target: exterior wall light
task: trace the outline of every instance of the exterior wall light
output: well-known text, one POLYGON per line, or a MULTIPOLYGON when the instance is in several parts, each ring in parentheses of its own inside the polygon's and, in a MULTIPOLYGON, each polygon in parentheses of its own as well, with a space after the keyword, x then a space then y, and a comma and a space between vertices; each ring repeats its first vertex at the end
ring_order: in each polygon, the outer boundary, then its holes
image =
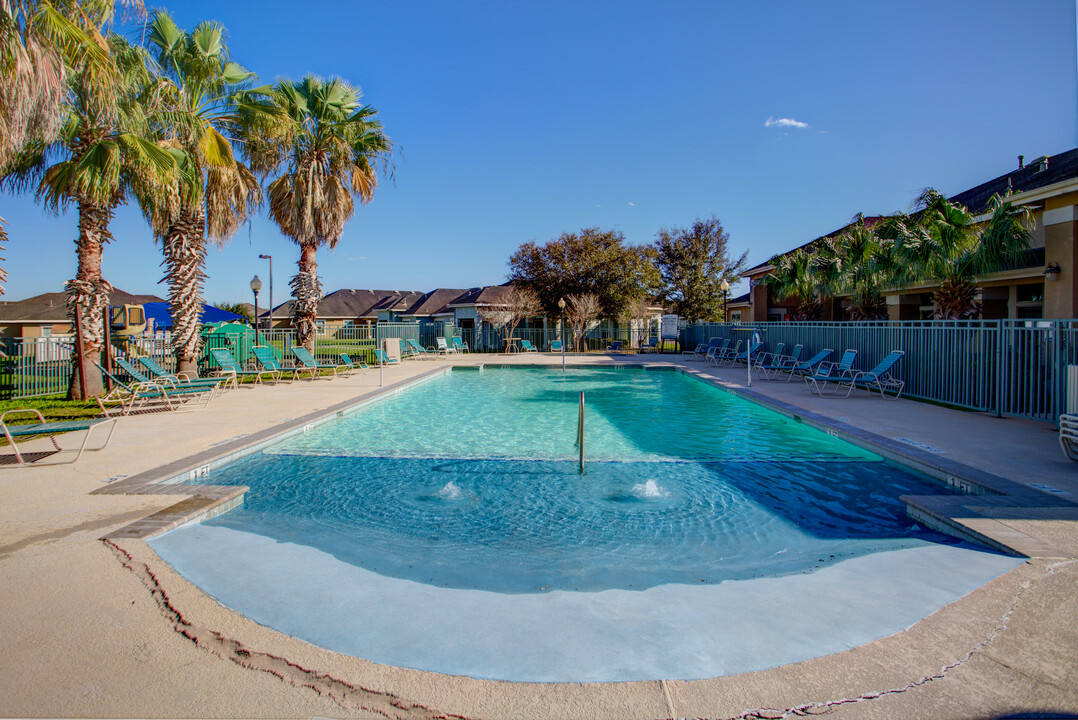
POLYGON ((1043 273, 1046 282, 1055 282, 1062 269, 1057 261, 1053 261, 1048 263, 1043 273))

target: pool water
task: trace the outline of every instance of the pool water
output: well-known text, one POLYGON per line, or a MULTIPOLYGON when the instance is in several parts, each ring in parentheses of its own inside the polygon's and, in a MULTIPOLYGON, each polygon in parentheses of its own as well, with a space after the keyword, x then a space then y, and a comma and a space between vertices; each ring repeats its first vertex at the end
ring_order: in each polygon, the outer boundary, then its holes
POLYGON ((560 369, 488 368, 478 371, 453 371, 421 383, 212 472, 212 483, 250 485, 243 507, 208 523, 316 548, 350 564, 384 575, 444 587, 514 593, 648 588, 671 583, 696 585, 812 571, 838 561, 880 551, 951 541, 947 537, 920 529, 907 519, 899 495, 946 493, 944 486, 901 469, 864 450, 680 373, 626 368, 560 369), (580 475, 576 460, 577 401, 580 390, 586 393, 586 473, 580 475))

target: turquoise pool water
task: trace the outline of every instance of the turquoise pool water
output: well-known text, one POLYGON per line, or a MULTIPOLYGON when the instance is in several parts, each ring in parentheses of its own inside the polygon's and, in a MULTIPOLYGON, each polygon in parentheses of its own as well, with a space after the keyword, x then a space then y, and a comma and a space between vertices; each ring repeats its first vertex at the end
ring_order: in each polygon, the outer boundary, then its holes
POLYGON ((208 523, 316 548, 343 561, 380 574, 445 587, 515 593, 643 589, 669 583, 700 584, 804 572, 867 553, 951 541, 916 527, 907 519, 899 495, 946 492, 941 485, 905 471, 864 450, 680 373, 631 369, 487 369, 445 373, 212 472, 212 483, 250 485, 244 507, 208 523), (586 391, 586 474, 578 473, 575 444, 578 391, 586 391))

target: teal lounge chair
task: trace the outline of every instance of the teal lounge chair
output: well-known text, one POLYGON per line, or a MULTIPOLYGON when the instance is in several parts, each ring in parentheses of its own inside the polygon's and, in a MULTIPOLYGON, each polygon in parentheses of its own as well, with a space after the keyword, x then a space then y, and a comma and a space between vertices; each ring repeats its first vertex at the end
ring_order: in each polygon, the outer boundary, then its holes
POLYGON ((332 370, 333 376, 325 376, 328 378, 336 377, 338 373, 342 368, 335 364, 326 364, 318 362, 304 346, 292 346, 291 350, 296 360, 301 364, 303 368, 313 370, 317 377, 321 377, 320 370, 332 370))
MULTIPOLYGON (((716 363, 724 357, 729 350, 730 339, 723 339, 720 344, 710 348, 704 358, 705 363, 710 364, 716 363)), ((735 353, 740 347, 741 341, 738 341, 737 345, 734 351, 735 353)))
POLYGON ((705 357, 712 347, 718 346, 721 342, 721 339, 717 338, 711 338, 708 343, 701 343, 697 345, 695 349, 682 351, 682 355, 686 356, 686 360, 694 360, 698 358, 705 357))
MULTIPOLYGON (((400 350, 400 357, 403 359, 408 359, 420 356, 408 343, 405 339, 398 339, 400 350)), ((423 348, 419 346, 421 350, 423 348)))
POLYGON ((109 423, 108 434, 100 447, 88 448, 92 451, 103 449, 108 443, 114 431, 117 419, 113 418, 94 418, 70 421, 46 422, 38 410, 30 408, 9 410, 0 414, 0 427, 13 450, 17 464, 28 464, 15 441, 16 437, 27 438, 47 434, 57 453, 64 451, 56 441, 56 435, 72 432, 85 431, 82 442, 73 459, 62 462, 47 463, 47 465, 75 463, 87 449, 87 445, 94 428, 103 427, 103 423, 109 423), (26 414, 33 413, 39 422, 35 423, 11 425, 7 419, 9 415, 26 414))
POLYGON ((151 374, 154 381, 170 384, 174 387, 187 387, 210 386, 218 387, 222 389, 225 383, 225 377, 209 378, 187 377, 187 373, 171 374, 152 358, 147 356, 138 358, 138 362, 151 374))
POLYGON ((773 357, 782 356, 785 350, 785 342, 781 343, 778 343, 773 351, 759 352, 754 352, 752 356, 754 365, 762 363, 770 362, 773 357))
POLYGON ((376 361, 377 359, 379 365, 393 365, 401 363, 396 357, 389 357, 385 351, 380 349, 374 350, 376 361))
POLYGON ((276 373, 276 377, 275 382, 282 380, 286 374, 290 374, 289 381, 296 379, 300 371, 307 372, 312 380, 318 369, 302 368, 293 367, 287 369, 277 358, 271 347, 267 346, 254 346, 252 349, 256 362, 262 370, 276 373))
POLYGON ((94 398, 105 417, 113 417, 117 415, 128 415, 136 411, 163 409, 171 411, 203 409, 215 393, 210 388, 167 388, 155 382, 138 382, 131 384, 125 383, 95 362, 101 373, 112 381, 113 388, 108 394, 94 398))
POLYGON ((134 382, 144 386, 155 386, 175 396, 179 396, 191 393, 208 393, 215 394, 218 387, 221 383, 221 379, 212 379, 208 382, 193 384, 180 385, 171 380, 165 380, 151 379, 142 373, 124 358, 117 356, 112 359, 115 364, 126 372, 134 382))
POLYGON ((549 345, 549 352, 561 352, 563 348, 562 340, 552 340, 549 345))
POLYGON ((718 367, 731 360, 740 353, 743 341, 737 340, 732 349, 724 345, 724 349, 706 357, 706 362, 718 367))
POLYGON ((616 340, 610 343, 606 349, 606 352, 614 353, 618 353, 622 352, 622 341, 616 340))
POLYGON ((894 377, 891 373, 894 367, 904 356, 904 351, 894 350, 869 371, 860 371, 854 372, 845 380, 840 381, 836 390, 836 395, 843 386, 847 389, 845 397, 849 397, 854 388, 861 388, 868 391, 877 390, 883 399, 888 399, 887 392, 893 392, 894 396, 890 399, 898 399, 901 395, 904 388, 905 382, 894 377))
POLYGON ((262 383, 262 376, 268 376, 273 379, 275 383, 280 379, 280 375, 277 371, 261 369, 255 370, 248 370, 238 363, 228 348, 212 348, 209 353, 220 367, 218 373, 231 380, 233 386, 238 388, 238 377, 254 377, 256 383, 262 383))
POLYGON ((853 373, 852 367, 857 355, 857 350, 847 349, 839 362, 835 363, 824 362, 819 365, 815 373, 805 376, 806 385, 810 392, 823 395, 829 383, 838 383, 843 380, 848 380, 853 373))
POLYGON ((454 336, 451 340, 453 348, 457 350, 458 352, 469 353, 470 350, 467 344, 463 342, 462 338, 458 336, 454 336))
MULTIPOLYGON (((422 358, 439 354, 435 349, 426 348, 421 345, 415 339, 407 339, 406 342, 412 356, 422 358)), ((444 342, 444 338, 442 338, 443 344, 444 342)))
POLYGON ((520 341, 521 351, 524 352, 538 352, 537 348, 535 348, 529 340, 523 339, 520 341))
POLYGON ((342 367, 347 368, 347 374, 348 374, 357 369, 361 370, 365 375, 371 372, 369 365, 364 360, 357 361, 353 361, 348 354, 342 353, 341 352, 340 357, 342 367))
POLYGON ((826 348, 817 353, 807 361, 801 361, 795 362, 787 374, 786 381, 789 382, 794 376, 801 375, 801 376, 815 373, 818 366, 825 361, 832 355, 834 349, 826 348))
POLYGON ((723 363, 727 363, 732 367, 735 363, 744 362, 752 362, 752 357, 756 355, 761 349, 763 346, 763 342, 753 342, 744 352, 736 353, 731 357, 725 358, 723 363))
POLYGON ((789 355, 766 353, 760 356, 765 359, 761 362, 754 363, 754 370, 760 378, 770 380, 778 376, 780 372, 791 373, 794 366, 799 362, 803 349, 803 344, 797 344, 789 355))

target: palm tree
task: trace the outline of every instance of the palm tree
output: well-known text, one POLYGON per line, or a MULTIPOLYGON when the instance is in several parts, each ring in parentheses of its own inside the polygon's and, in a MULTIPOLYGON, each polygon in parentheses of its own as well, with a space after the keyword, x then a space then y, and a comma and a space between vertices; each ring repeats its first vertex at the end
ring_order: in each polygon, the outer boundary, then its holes
POLYGON ((819 282, 815 276, 813 264, 814 256, 801 248, 791 253, 771 259, 774 268, 762 281, 771 288, 777 298, 796 303, 795 309, 790 318, 797 321, 817 320, 820 315, 820 303, 817 297, 820 292, 819 282))
POLYGON ((1029 248, 1032 217, 1029 208, 1016 208, 996 194, 988 203, 991 216, 985 225, 979 225, 967 208, 952 202, 930 187, 917 200, 919 211, 912 217, 902 214, 889 218, 880 226, 879 235, 894 242, 898 284, 907 284, 918 281, 938 282, 939 286, 933 296, 936 319, 967 319, 976 317, 981 311, 976 298, 978 277, 1012 267, 1022 251, 1029 248))
POLYGON ((893 273, 890 243, 878 237, 866 224, 863 217, 858 217, 857 221, 839 236, 826 240, 819 245, 813 263, 817 278, 822 294, 833 296, 844 293, 849 296, 848 311, 852 320, 882 320, 888 317, 882 289, 886 281, 893 273))
POLYGON ((103 393, 102 377, 94 364, 86 362, 85 397, 81 390, 82 359, 97 362, 106 337, 104 315, 111 286, 101 275, 102 246, 112 239, 108 228, 116 207, 124 202, 132 192, 165 206, 174 181, 175 164, 171 155, 150 140, 143 92, 150 81, 143 52, 115 34, 107 38, 115 81, 113 85, 99 85, 91 73, 80 73, 71 78, 69 111, 57 141, 49 146, 38 145, 24 150, 14 160, 5 177, 5 185, 20 191, 36 188, 37 196, 49 211, 60 212, 75 203, 79 212, 79 231, 76 240, 78 268, 76 277, 67 283, 69 311, 73 317, 78 305, 83 323, 77 328, 83 355, 77 356, 69 395, 80 400, 103 393))
POLYGON ((261 202, 261 191, 252 172, 234 156, 232 143, 237 140, 238 104, 242 103, 244 87, 255 75, 229 59, 222 25, 204 21, 188 33, 181 30, 166 11, 155 11, 148 24, 148 39, 163 74, 161 93, 167 108, 157 116, 162 142, 176 152, 183 170, 179 208, 167 208, 153 202, 142 202, 143 210, 161 241, 169 290, 169 306, 173 321, 172 342, 179 372, 196 372, 200 345, 199 320, 202 307, 207 238, 223 246, 261 202))
POLYGON ((248 112, 247 152, 253 169, 266 176, 277 174, 268 187, 270 214, 283 233, 299 244, 298 272, 290 282, 295 300, 293 322, 299 342, 313 352, 317 305, 323 295, 317 273, 316 251, 322 246, 335 247, 354 212, 353 195, 365 203, 370 201, 377 185, 376 162, 387 163, 393 148, 371 106, 360 106, 361 90, 338 78, 326 80, 309 75, 299 82, 280 80, 266 96, 263 106, 248 112))

